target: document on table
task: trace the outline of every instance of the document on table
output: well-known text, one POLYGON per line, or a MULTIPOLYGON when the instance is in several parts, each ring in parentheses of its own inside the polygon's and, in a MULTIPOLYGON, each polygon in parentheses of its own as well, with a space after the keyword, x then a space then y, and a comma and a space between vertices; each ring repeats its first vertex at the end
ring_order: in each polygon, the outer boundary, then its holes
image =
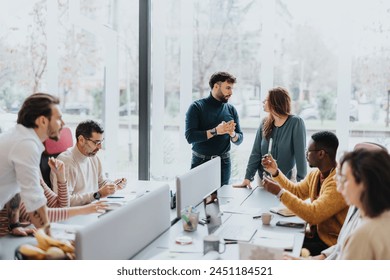
POLYGON ((294 241, 295 235, 290 233, 279 233, 271 231, 260 230, 259 229, 253 238, 253 239, 251 243, 258 245, 265 246, 263 247, 277 248, 282 249, 288 251, 292 251, 294 246, 294 241))
POLYGON ((224 205, 220 206, 222 211, 226 213, 241 214, 256 216, 260 215, 262 213, 262 209, 260 208, 252 208, 237 206, 224 205))

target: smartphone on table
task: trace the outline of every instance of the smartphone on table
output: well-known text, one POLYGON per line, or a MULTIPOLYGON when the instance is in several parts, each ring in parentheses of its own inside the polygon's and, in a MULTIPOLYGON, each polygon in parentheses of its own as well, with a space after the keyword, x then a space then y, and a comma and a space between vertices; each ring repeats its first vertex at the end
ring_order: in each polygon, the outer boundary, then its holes
POLYGON ((305 224, 303 223, 292 222, 284 221, 279 221, 275 224, 278 226, 294 228, 303 228, 305 224))

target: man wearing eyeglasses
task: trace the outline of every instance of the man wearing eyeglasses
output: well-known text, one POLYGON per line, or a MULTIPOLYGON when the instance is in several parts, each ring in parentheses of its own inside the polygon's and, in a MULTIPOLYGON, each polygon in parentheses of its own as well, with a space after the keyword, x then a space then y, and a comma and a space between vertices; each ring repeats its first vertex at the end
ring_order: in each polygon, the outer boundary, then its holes
POLYGON ((337 137, 334 133, 327 131, 323 131, 312 134, 306 154, 306 158, 310 167, 316 168, 307 175, 303 180, 298 183, 294 183, 287 178, 278 168, 276 161, 270 156, 263 157, 262 164, 264 169, 272 175, 272 178, 263 177, 263 186, 269 192, 277 196, 284 205, 302 219, 309 223, 310 229, 305 236, 303 247, 308 248, 312 255, 317 255, 327 248, 337 243, 337 238, 346 216, 348 207, 341 194, 337 192, 335 176, 337 163, 336 158, 337 149, 339 143, 337 137), (310 203, 305 202, 306 199, 310 199, 310 203))
MULTIPOLYGON (((104 177, 101 162, 97 154, 102 147, 104 130, 99 123, 92 120, 87 120, 78 125, 75 132, 76 142, 75 146, 60 154, 58 158, 65 163, 70 199, 70 206, 74 206, 85 205, 101 198, 106 197, 115 193, 117 189, 122 189, 126 184, 126 178, 117 179, 113 182, 104 177)), ((51 172, 51 179, 54 186, 56 179, 54 172, 51 172)))

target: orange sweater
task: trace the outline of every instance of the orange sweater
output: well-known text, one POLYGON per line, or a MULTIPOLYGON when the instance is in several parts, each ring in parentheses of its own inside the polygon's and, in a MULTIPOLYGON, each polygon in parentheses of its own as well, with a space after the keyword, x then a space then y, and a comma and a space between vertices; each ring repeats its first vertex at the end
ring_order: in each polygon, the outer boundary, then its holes
POLYGON ((317 231, 321 240, 328 245, 331 246, 337 243, 338 235, 343 224, 348 211, 348 207, 345 202, 341 194, 336 190, 335 170, 332 171, 322 184, 318 198, 316 200, 317 187, 320 175, 320 171, 317 169, 308 174, 305 179, 298 183, 293 183, 283 174, 279 171, 279 175, 272 178, 277 182, 286 190, 281 197, 281 201, 284 205, 298 216, 307 222, 312 225, 317 225, 317 231), (304 202, 309 198, 311 203, 304 202))

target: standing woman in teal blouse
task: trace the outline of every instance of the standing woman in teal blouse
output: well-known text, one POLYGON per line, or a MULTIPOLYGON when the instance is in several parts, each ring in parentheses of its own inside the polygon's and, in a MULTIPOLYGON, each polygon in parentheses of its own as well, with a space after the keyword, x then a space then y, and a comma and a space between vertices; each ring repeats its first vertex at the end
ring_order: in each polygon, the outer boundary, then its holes
POLYGON ((262 122, 257 132, 251 154, 249 158, 246 170, 245 178, 243 182, 240 186, 244 186, 251 187, 251 182, 257 170, 261 179, 263 175, 263 168, 261 164, 261 158, 270 152, 277 161, 280 169, 288 178, 299 181, 305 177, 307 172, 307 165, 305 156, 306 140, 306 131, 304 121, 299 117, 291 114, 291 99, 287 90, 282 87, 276 87, 268 91, 268 95, 263 102, 264 111, 269 114, 262 122), (292 171, 295 165, 297 171, 296 178, 292 178, 292 171))

